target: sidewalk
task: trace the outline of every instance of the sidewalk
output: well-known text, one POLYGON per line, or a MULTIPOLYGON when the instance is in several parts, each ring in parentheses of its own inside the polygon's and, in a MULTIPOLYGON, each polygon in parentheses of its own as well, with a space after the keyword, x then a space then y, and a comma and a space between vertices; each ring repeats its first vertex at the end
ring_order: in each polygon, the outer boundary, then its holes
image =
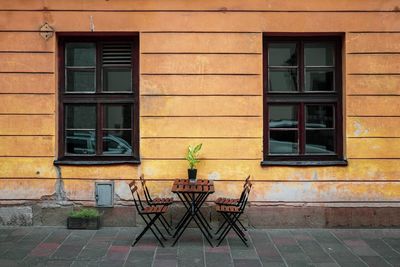
POLYGON ((389 266, 400 267, 400 229, 287 229, 249 230, 250 243, 248 248, 236 237, 232 235, 220 247, 212 248, 205 243, 198 229, 188 229, 175 247, 170 247, 171 242, 167 242, 166 248, 159 247, 151 234, 144 236, 140 242, 134 247, 130 246, 136 234, 140 232, 141 228, 103 228, 97 231, 91 230, 70 230, 54 227, 24 227, 14 228, 0 227, 0 266, 74 266, 151 266, 158 267, 181 266, 187 267, 204 266, 210 267, 239 266, 247 267, 258 266, 318 266, 323 267, 346 266, 354 267, 361 266, 371 266, 382 267, 389 266))

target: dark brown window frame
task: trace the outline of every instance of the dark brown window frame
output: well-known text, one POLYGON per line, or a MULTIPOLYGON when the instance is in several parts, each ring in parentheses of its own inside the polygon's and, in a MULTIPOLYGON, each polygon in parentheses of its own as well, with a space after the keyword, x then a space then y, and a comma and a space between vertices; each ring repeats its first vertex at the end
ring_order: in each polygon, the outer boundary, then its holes
POLYGON ((265 166, 318 166, 347 165, 347 161, 344 159, 343 150, 343 114, 342 61, 342 43, 343 39, 342 34, 274 34, 265 33, 263 36, 263 160, 260 165, 265 166), (329 41, 335 43, 335 65, 334 92, 306 92, 304 89, 304 52, 303 43, 308 41, 317 42, 329 41), (306 104, 332 104, 335 108, 335 155, 312 155, 302 154, 305 146, 305 114, 304 108, 306 104), (268 42, 298 42, 297 49, 299 63, 298 64, 298 85, 299 91, 295 92, 282 92, 274 93, 268 92, 268 42), (269 155, 269 120, 268 107, 274 104, 294 104, 299 106, 298 113, 299 154, 293 155, 269 155))
POLYGON ((58 159, 53 162, 57 165, 92 165, 115 164, 140 164, 139 143, 139 51, 139 35, 136 33, 124 33, 120 34, 110 33, 62 33, 58 35, 58 92, 59 96, 58 121, 58 159), (65 118, 64 104, 96 104, 96 153, 101 152, 102 142, 100 136, 103 130, 99 131, 99 129, 103 129, 103 116, 104 104, 129 104, 132 108, 131 124, 133 128, 132 131, 132 155, 128 156, 120 155, 114 155, 106 156, 102 155, 74 156, 65 154, 65 118), (124 41, 132 43, 132 92, 102 92, 101 89, 102 84, 101 79, 102 66, 100 61, 101 51, 98 46, 103 42, 108 42, 111 41, 124 41), (92 42, 96 43, 96 91, 93 93, 76 93, 70 92, 66 93, 65 88, 65 44, 68 42, 92 42))

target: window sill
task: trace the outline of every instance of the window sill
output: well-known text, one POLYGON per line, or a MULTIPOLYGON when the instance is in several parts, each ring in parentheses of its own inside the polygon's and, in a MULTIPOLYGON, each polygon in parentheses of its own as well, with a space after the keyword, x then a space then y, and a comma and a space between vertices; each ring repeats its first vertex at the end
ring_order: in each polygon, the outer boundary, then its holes
POLYGON ((102 165, 119 165, 124 164, 137 165, 141 163, 141 161, 139 160, 106 160, 90 161, 80 160, 82 161, 74 160, 56 160, 52 163, 57 166, 67 165, 76 166, 83 166, 102 165))
POLYGON ((348 164, 347 160, 340 160, 320 161, 273 161, 270 160, 266 161, 261 161, 261 166, 317 166, 315 167, 322 166, 347 166, 348 164))

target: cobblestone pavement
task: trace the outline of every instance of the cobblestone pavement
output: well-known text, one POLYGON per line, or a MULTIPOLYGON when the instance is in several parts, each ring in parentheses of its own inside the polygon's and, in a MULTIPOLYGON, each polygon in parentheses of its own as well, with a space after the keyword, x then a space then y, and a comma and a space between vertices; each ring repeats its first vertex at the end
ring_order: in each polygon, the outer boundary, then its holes
POLYGON ((255 229, 249 231, 249 247, 244 246, 242 242, 233 234, 228 237, 220 247, 211 248, 202 237, 198 229, 188 229, 175 247, 171 247, 171 241, 167 242, 165 249, 159 246, 151 234, 145 235, 137 245, 132 248, 131 243, 142 228, 103 228, 99 230, 70 230, 54 227, 20 227, 16 228, 0 227, 0 266, 113 266, 151 266, 155 267, 184 266, 194 267, 199 266, 215 267, 232 266, 242 267, 263 266, 318 266, 323 267, 346 266, 354 267, 361 266, 373 266, 380 267, 391 266, 400 267, 400 229, 273 229, 263 230, 255 229))

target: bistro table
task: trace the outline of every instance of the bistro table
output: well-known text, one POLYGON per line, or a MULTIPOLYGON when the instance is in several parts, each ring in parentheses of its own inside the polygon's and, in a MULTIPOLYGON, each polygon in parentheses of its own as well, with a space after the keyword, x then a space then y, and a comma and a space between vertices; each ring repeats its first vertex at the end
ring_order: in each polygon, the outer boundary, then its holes
POLYGON ((173 237, 176 238, 172 246, 176 244, 179 239, 192 220, 195 222, 207 240, 209 244, 213 247, 213 245, 209 238, 213 239, 210 231, 211 227, 200 210, 201 207, 204 203, 209 195, 215 192, 214 187, 213 181, 209 180, 202 179, 198 179, 194 182, 191 182, 187 179, 176 179, 173 184, 172 192, 176 193, 186 208, 186 212, 179 222, 176 227, 176 231, 173 237))

